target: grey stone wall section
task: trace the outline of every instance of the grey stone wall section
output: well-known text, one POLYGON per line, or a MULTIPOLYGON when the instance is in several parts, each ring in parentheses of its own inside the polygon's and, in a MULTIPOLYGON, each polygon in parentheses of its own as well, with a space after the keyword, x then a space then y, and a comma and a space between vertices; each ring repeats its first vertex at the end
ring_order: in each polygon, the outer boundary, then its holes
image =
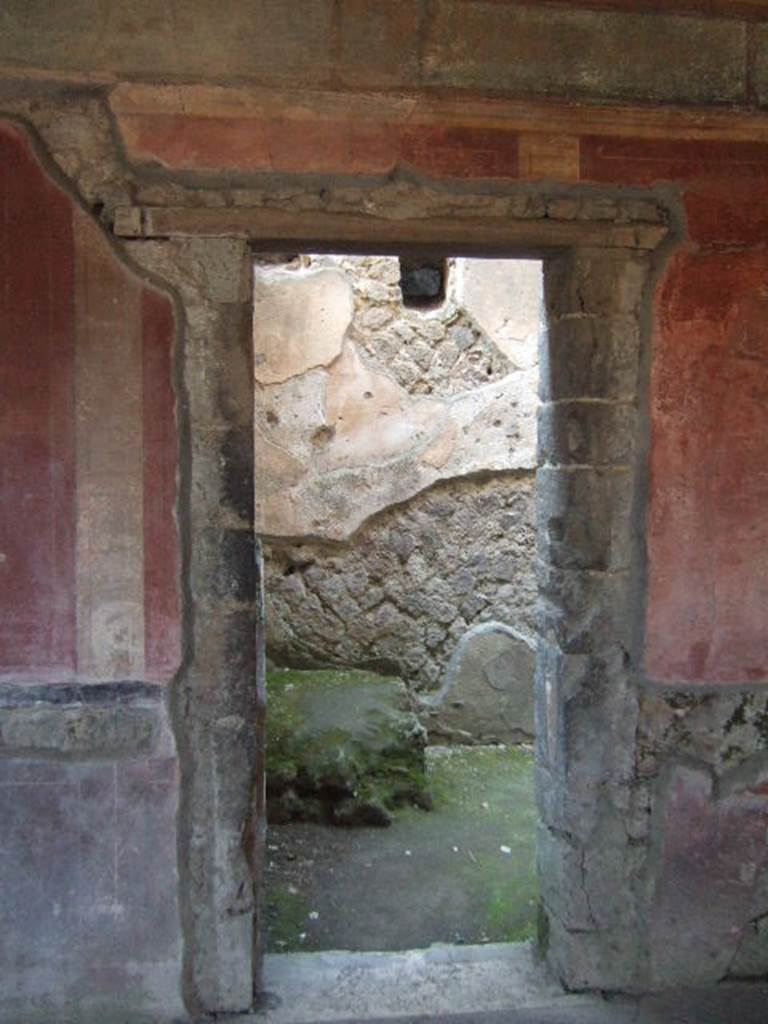
POLYGON ((549 962, 568 988, 632 988, 643 973, 642 928, 633 878, 633 854, 625 823, 631 799, 638 701, 634 673, 632 605, 635 598, 637 543, 632 516, 639 475, 637 434, 641 356, 638 325, 650 257, 628 250, 575 250, 550 262, 544 275, 549 328, 541 356, 541 426, 538 479, 540 623, 536 691, 536 781, 541 820, 538 852, 543 904, 549 922, 549 962))
POLYGON ((181 297, 184 318, 183 391, 185 419, 189 427, 182 467, 180 522, 185 558, 185 663, 175 688, 174 719, 182 762, 182 800, 179 823, 182 912, 186 940, 184 986, 187 1003, 193 1012, 244 1012, 252 1006, 258 954, 254 922, 257 908, 257 871, 263 837, 255 824, 261 795, 254 790, 264 698, 263 665, 257 655, 261 625, 260 560, 253 533, 253 379, 251 329, 251 259, 246 241, 220 238, 204 242, 189 240, 131 244, 130 253, 140 264, 173 286, 181 297))
POLYGON ((267 651, 276 663, 298 666, 329 665, 371 667, 400 675, 413 690, 431 690, 440 684, 455 645, 471 625, 498 618, 532 636, 535 632, 535 545, 533 472, 489 474, 485 479, 452 480, 436 485, 402 505, 387 509, 364 524, 347 545, 332 545, 311 541, 291 545, 265 544, 267 595, 267 651))

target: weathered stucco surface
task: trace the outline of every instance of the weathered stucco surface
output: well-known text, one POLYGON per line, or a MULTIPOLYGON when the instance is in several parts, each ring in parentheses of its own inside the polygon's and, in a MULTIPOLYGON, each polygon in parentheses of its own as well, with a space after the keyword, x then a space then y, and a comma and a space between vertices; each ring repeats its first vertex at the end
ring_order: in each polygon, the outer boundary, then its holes
MULTIPOLYGON (((257 265, 255 272, 256 428, 257 526, 266 536, 267 650, 277 663, 379 666, 397 673, 417 688, 435 688, 442 680, 453 649, 470 625, 495 618, 533 634, 535 592, 533 486, 537 369, 542 298, 540 265, 537 261, 450 259, 446 299, 434 310, 406 308, 400 291, 398 259, 391 257, 312 257, 299 258, 292 266, 257 265), (258 357, 270 345, 293 370, 275 375, 258 357), (296 349, 304 354, 298 364, 286 354, 296 349), (318 320, 305 313, 315 307, 323 312, 318 320)), ((513 681, 523 691, 532 691, 531 672, 513 681)))
POLYGON ((536 369, 542 272, 537 262, 490 261, 495 277, 487 289, 477 281, 483 269, 461 259, 449 272, 449 298, 434 312, 405 309, 400 294, 398 261, 393 257, 314 257, 286 266, 255 266, 254 342, 256 357, 256 473, 262 483, 257 493, 256 529, 264 536, 346 541, 369 517, 406 500, 436 482, 486 471, 531 470, 535 464, 536 369), (500 346, 482 327, 473 310, 491 320, 489 290, 496 298, 500 346), (502 348, 515 352, 514 361, 502 348))

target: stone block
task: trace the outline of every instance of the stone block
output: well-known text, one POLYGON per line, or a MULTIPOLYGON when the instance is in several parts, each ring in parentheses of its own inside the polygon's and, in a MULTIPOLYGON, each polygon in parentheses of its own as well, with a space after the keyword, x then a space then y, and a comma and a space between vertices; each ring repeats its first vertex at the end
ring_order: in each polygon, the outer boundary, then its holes
POLYGON ((555 319, 569 314, 614 316, 624 314, 638 315, 649 268, 649 258, 647 254, 625 250, 613 251, 602 249, 578 249, 548 263, 544 279, 545 303, 548 315, 555 319))
POLYGON ((255 706, 255 659, 258 619, 255 605, 238 605, 233 608, 224 607, 219 599, 203 593, 197 601, 198 617, 205 620, 205 631, 199 636, 195 649, 195 660, 188 674, 188 685, 196 691, 195 711, 203 720, 215 714, 224 715, 255 706))
POLYGON ((255 590, 256 554, 254 533, 249 529, 219 529, 211 527, 201 532, 198 552, 199 572, 207 581, 208 597, 218 601, 246 603, 255 601, 255 590))
POLYGON ((468 6, 458 0, 443 0, 435 6, 433 17, 426 24, 423 62, 425 83, 432 85, 487 89, 512 93, 581 97, 595 99, 631 99, 697 103, 734 102, 745 98, 746 79, 745 26, 735 21, 689 17, 557 9, 479 2, 468 6))
POLYGON ((541 344, 539 390, 542 401, 588 398, 631 401, 637 393, 639 368, 640 332, 638 321, 631 315, 606 318, 581 315, 550 319, 541 344))
POLYGON ((585 931, 593 930, 596 926, 584 886, 582 868, 585 850, 577 840, 568 841, 563 835, 556 835, 545 825, 540 824, 537 830, 537 864, 541 898, 548 911, 555 914, 567 929, 585 931))
POLYGON ((548 937, 547 964, 566 989, 572 992, 601 990, 605 992, 627 992, 647 987, 644 953, 642 947, 642 930, 633 907, 627 897, 623 922, 619 927, 586 931, 574 931, 567 928, 554 913, 548 913, 548 937))
POLYGON ((537 527, 537 548, 540 558, 557 568, 608 571, 627 570, 631 564, 634 533, 631 514, 633 483, 631 474, 624 470, 606 470, 586 468, 562 469, 543 467, 537 473, 537 499, 539 513, 537 527))
POLYGON ((216 978, 209 979, 217 1004, 236 1012, 250 1008, 253 995, 254 929, 257 900, 255 888, 258 884, 251 862, 259 843, 244 841, 244 823, 250 823, 254 811, 252 785, 255 757, 255 729, 251 721, 233 712, 215 720, 209 733, 211 778, 209 827, 213 840, 208 893, 212 910, 217 920, 216 938, 209 947, 215 958, 211 964, 216 978))
POLYGON ((637 415, 634 406, 625 402, 618 404, 597 403, 593 401, 573 400, 539 407, 537 441, 539 464, 559 465, 627 465, 634 460, 637 434, 637 415))
POLYGON ((562 568, 540 561, 537 567, 539 598, 537 609, 538 635, 558 648, 563 654, 572 655, 592 654, 620 645, 629 651, 636 624, 632 609, 634 596, 628 572, 584 572, 578 569, 562 568))
POLYGON ((212 360, 208 368, 213 379, 208 383, 215 400, 215 415, 217 424, 229 426, 239 425, 245 430, 250 430, 253 421, 252 403, 253 389, 252 380, 254 359, 253 342, 253 311, 250 300, 244 302, 238 301, 219 303, 215 308, 215 318, 208 321, 207 333, 209 345, 214 335, 221 346, 218 359, 212 360))
POLYGON ((626 909, 615 895, 627 888, 626 870, 628 865, 626 856, 627 836, 619 817, 608 809, 595 823, 595 827, 584 844, 574 836, 567 837, 561 832, 555 833, 544 825, 539 826, 537 841, 538 860, 542 899, 549 910, 553 912, 566 928, 576 931, 589 931, 619 926, 626 909))
POLYGON ((252 523, 254 515, 254 449, 253 436, 249 430, 233 427, 225 432, 219 443, 219 448, 221 471, 221 500, 224 507, 244 523, 252 523))
POLYGON ((507 625, 497 622, 487 622, 474 627, 463 635, 453 654, 446 673, 444 684, 435 696, 423 699, 427 714, 425 719, 431 740, 437 743, 442 737, 463 742, 487 743, 492 742, 517 743, 533 736, 533 686, 536 646, 534 641, 507 625))

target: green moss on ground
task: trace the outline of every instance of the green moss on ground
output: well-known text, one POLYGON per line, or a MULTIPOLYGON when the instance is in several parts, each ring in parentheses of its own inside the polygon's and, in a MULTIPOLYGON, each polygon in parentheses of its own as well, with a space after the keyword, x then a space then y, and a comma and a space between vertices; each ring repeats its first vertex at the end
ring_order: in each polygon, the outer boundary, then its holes
POLYGON ((391 810, 409 801, 426 807, 429 802, 424 762, 425 732, 409 707, 408 691, 400 680, 368 672, 348 670, 275 670, 267 673, 267 751, 266 762, 269 810, 272 821, 303 820, 330 821, 337 824, 389 824, 391 810))
POLYGON ((533 755, 529 749, 465 747, 427 751, 427 775, 435 803, 430 815, 408 806, 401 809, 387 831, 363 828, 348 832, 316 825, 288 825, 270 829, 270 867, 267 891, 271 917, 275 926, 282 912, 271 897, 270 879, 281 885, 288 879, 306 897, 305 905, 317 915, 305 917, 294 929, 270 930, 269 948, 276 951, 339 949, 408 949, 440 942, 482 942, 521 941, 535 936, 538 900, 535 864, 535 831, 537 818, 533 793, 533 755))
POLYGON ((507 942, 526 940, 535 937, 538 893, 535 859, 535 833, 537 817, 533 793, 533 755, 528 747, 448 747, 433 753, 429 760, 429 775, 436 815, 463 824, 459 860, 455 873, 455 885, 462 887, 478 910, 477 920, 481 927, 482 941, 507 942))

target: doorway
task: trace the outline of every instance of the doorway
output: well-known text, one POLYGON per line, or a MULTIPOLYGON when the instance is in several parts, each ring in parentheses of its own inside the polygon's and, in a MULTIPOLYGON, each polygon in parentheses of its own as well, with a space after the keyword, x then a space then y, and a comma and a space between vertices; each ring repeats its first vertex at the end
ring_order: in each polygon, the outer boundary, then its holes
POLYGON ((323 949, 380 950, 425 947, 435 942, 482 943, 531 939, 536 920, 533 689, 535 654, 535 449, 538 350, 542 323, 542 273, 539 261, 317 254, 287 258, 257 256, 254 273, 256 528, 264 543, 266 596, 268 833, 267 860, 267 948, 273 952, 323 949))
POLYGON ((426 212, 383 217, 369 212, 334 212, 334 205, 308 213, 287 209, 170 210, 141 220, 146 237, 176 238, 195 260, 209 258, 221 296, 211 318, 188 318, 183 371, 190 396, 181 515, 188 554, 190 655, 181 691, 201 697, 179 704, 177 720, 184 766, 180 851, 190 981, 205 1008, 242 1008, 251 978, 260 992, 260 898, 266 842, 260 798, 263 776, 261 718, 253 718, 253 661, 243 656, 260 627, 259 576, 247 554, 252 543, 253 447, 253 377, 231 362, 235 334, 243 366, 250 344, 252 251, 405 253, 420 251, 543 259, 547 329, 540 372, 537 567, 540 608, 535 693, 536 795, 539 814, 538 871, 547 960, 570 988, 621 988, 633 984, 642 969, 642 880, 635 877, 632 838, 626 827, 636 752, 637 686, 642 630, 649 307, 656 248, 667 234, 665 211, 649 199, 570 189, 567 200, 520 188, 519 193, 480 206, 457 192, 413 198, 426 212), (234 529, 228 508, 238 513, 234 529))

